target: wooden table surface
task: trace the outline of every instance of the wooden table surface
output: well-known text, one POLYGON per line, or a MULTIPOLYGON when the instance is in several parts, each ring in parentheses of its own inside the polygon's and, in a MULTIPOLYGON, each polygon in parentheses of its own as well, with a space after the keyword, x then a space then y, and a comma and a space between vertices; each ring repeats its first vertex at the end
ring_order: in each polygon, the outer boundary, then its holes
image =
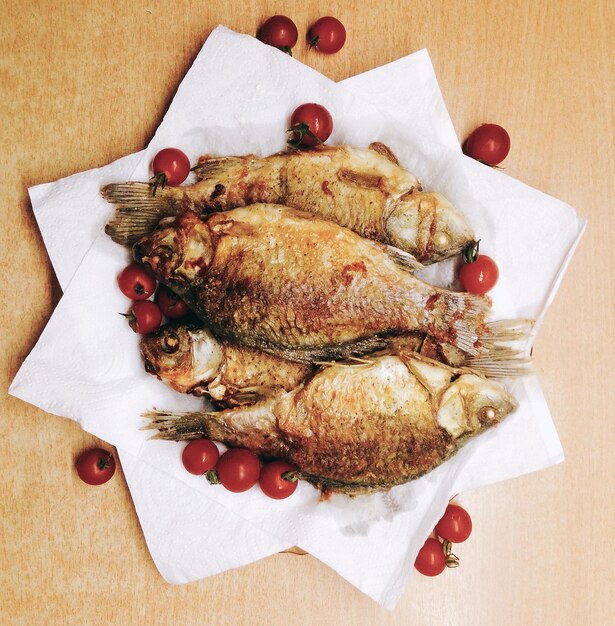
POLYGON ((27 0, 4 4, 0 24, 1 141, 3 161, 1 203, 2 406, 0 410, 1 528, 0 622, 4 624, 396 624, 612 624, 615 607, 613 556, 615 549, 615 436, 614 297, 615 189, 613 116, 614 2, 606 0, 494 1, 453 0, 373 3, 351 2, 226 2, 84 1, 27 0), (276 12, 291 15, 302 34, 313 20, 327 13, 340 17, 349 31, 346 48, 332 57, 307 52, 302 42, 294 55, 336 81, 373 68, 427 46, 459 138, 484 121, 500 122, 512 136, 512 150, 504 165, 506 173, 569 203, 589 219, 589 227, 545 321, 535 348, 536 365, 566 454, 566 462, 548 470, 462 495, 474 519, 475 532, 459 549, 463 567, 432 580, 413 573, 394 613, 385 611, 311 556, 280 555, 186 586, 166 585, 151 561, 121 470, 104 488, 86 488, 72 471, 76 455, 96 441, 71 421, 50 415, 5 394, 11 379, 37 339, 61 295, 27 198, 27 187, 107 163, 146 146, 182 78, 212 28, 219 23, 252 35, 261 21, 276 12))

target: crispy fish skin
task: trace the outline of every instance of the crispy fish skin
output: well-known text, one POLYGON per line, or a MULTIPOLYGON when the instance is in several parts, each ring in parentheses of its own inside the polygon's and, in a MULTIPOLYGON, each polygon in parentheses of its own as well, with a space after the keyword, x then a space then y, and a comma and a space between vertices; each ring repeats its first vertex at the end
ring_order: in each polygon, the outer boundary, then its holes
POLYGON ((227 210, 255 203, 281 204, 309 212, 348 228, 367 238, 395 246, 413 255, 420 263, 429 264, 452 256, 460 252, 474 240, 474 235, 463 214, 438 193, 424 192, 418 179, 400 165, 387 147, 376 142, 367 149, 322 146, 311 150, 275 154, 264 158, 253 155, 216 158, 202 157, 194 171, 200 179, 195 185, 158 189, 154 196, 150 185, 143 183, 110 184, 104 187, 101 194, 116 206, 116 213, 107 226, 107 231, 115 241, 127 245, 151 231, 162 217, 177 214, 187 209, 202 213, 227 210))
POLYGON ((479 338, 488 330, 483 321, 491 302, 484 297, 452 292, 428 285, 400 267, 384 247, 335 224, 288 208, 275 205, 254 205, 250 207, 202 217, 190 211, 161 222, 158 229, 135 244, 133 251, 136 260, 149 266, 160 280, 177 292, 217 336, 231 339, 249 347, 261 349, 295 360, 311 361, 341 357, 339 347, 382 335, 422 331, 471 353, 478 353, 479 338))
POLYGON ((162 327, 155 333, 142 336, 141 351, 146 371, 156 376, 178 392, 208 397, 212 400, 230 406, 252 403, 279 390, 288 391, 300 385, 314 370, 313 366, 290 361, 259 351, 216 339, 210 331, 194 324, 172 323, 162 327))
POLYGON ((302 477, 321 489, 353 494, 385 489, 414 479, 432 470, 450 457, 470 439, 497 424, 517 407, 516 401, 501 385, 473 374, 467 374, 411 353, 377 355, 366 365, 333 365, 318 372, 309 381, 295 389, 251 406, 210 413, 177 413, 151 412, 145 415, 151 420, 147 427, 158 430, 157 438, 176 440, 209 437, 234 447, 246 447, 256 453, 286 460, 297 467, 302 477))

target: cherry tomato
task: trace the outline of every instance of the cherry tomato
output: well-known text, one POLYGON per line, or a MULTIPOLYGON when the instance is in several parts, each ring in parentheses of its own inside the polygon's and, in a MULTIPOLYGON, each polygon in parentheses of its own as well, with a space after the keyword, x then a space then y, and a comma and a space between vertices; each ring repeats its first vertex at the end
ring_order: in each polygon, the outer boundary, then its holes
POLYGON ((260 27, 257 34, 257 38, 264 43, 278 48, 292 56, 291 50, 297 42, 298 36, 297 27, 291 19, 282 15, 276 15, 267 19, 260 27))
POLYGON ((158 328, 162 320, 162 314, 160 309, 157 304, 149 300, 135 302, 131 307, 128 314, 126 314, 129 324, 133 331, 140 334, 149 334, 158 328))
POLYGON ((166 286, 161 285, 158 290, 155 297, 155 301, 158 305, 162 313, 169 319, 175 319, 180 318, 188 314, 190 310, 184 301, 166 286))
POLYGON ((188 472, 197 475, 202 475, 214 468, 219 458, 219 453, 218 449, 214 443, 207 439, 196 439, 189 442, 182 452, 182 461, 185 468, 188 472))
POLYGON ((459 279, 464 290, 477 295, 484 295, 494 287, 498 280, 499 276, 499 271, 497 265, 493 259, 486 255, 479 255, 474 262, 466 263, 462 265, 459 272, 459 279))
POLYGON ((322 105, 314 103, 307 103, 300 106, 293 112, 290 122, 290 131, 294 134, 290 142, 296 145, 313 146, 319 143, 323 143, 328 139, 332 132, 333 128, 333 121, 331 115, 322 105))
POLYGON ((181 184, 187 177, 190 171, 190 162, 187 156, 180 150, 176 148, 166 148, 157 153, 153 160, 152 167, 154 173, 153 180, 154 192, 159 185, 163 188, 167 185, 173 186, 181 184))
POLYGON ((258 481, 260 473, 260 462, 258 457, 249 450, 241 448, 232 448, 223 453, 218 462, 216 468, 220 482, 226 489, 232 492, 242 492, 248 490, 258 481))
POLYGON ((283 473, 296 471, 296 468, 285 462, 281 461, 274 461, 264 465, 261 471, 259 481, 259 485, 262 491, 269 497, 275 499, 283 499, 289 497, 296 490, 298 482, 296 479, 290 480, 283 478, 283 473))
POLYGON ((466 140, 463 146, 463 152, 468 156, 492 166, 497 165, 503 161, 509 153, 510 147, 510 138, 506 130, 502 127, 496 124, 484 124, 472 131, 466 140))
POLYGON ((81 480, 90 485, 99 485, 107 482, 114 475, 116 464, 113 455, 107 451, 99 448, 95 448, 87 451, 80 455, 76 463, 76 469, 81 480))
POLYGON ((153 294, 156 288, 156 280, 144 267, 136 263, 133 263, 125 268, 118 276, 118 285, 123 294, 132 299, 137 300, 145 300, 153 294))
POLYGON ((332 54, 337 52, 344 46, 346 39, 346 30, 342 23, 334 17, 328 16, 320 19, 309 28, 307 38, 310 46, 317 49, 321 52, 328 54, 332 54))
POLYGON ((455 504, 449 504, 443 516, 436 525, 435 530, 440 537, 448 540, 453 543, 459 543, 465 541, 470 535, 472 531, 472 521, 467 511, 460 506, 455 504))
POLYGON ((422 574, 426 576, 435 576, 440 574, 446 568, 446 557, 441 543, 436 539, 432 538, 428 538, 416 557, 414 567, 422 574))

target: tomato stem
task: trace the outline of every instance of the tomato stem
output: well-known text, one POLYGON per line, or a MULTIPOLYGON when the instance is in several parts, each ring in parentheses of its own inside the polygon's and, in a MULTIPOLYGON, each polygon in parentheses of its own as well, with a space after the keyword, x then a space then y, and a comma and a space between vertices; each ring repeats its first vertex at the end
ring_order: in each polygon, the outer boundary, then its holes
POLYGON ((152 196, 156 196, 156 191, 159 185, 163 189, 165 188, 168 180, 167 175, 163 172, 156 172, 150 180, 155 181, 151 184, 152 186, 152 196))
POLYGON ((291 47, 287 46, 280 46, 278 49, 292 57, 292 51, 291 47))
POLYGON ((313 140, 319 144, 323 144, 323 142, 310 130, 309 125, 303 122, 299 122, 286 131, 293 134, 293 138, 289 139, 288 143, 294 146, 298 146, 301 145, 303 140, 306 135, 313 139, 313 140))
POLYGON ((294 470, 291 470, 284 472, 281 474, 281 478, 289 482, 297 482, 299 479, 299 473, 294 470))
POLYGON ((481 240, 479 239, 478 241, 470 243, 463 251, 463 256, 466 263, 473 263, 478 259, 479 255, 479 245, 481 240))
POLYGON ((220 484, 220 481, 219 476, 216 470, 212 469, 205 473, 205 476, 209 483, 212 485, 220 484))
POLYGON ((309 43, 310 48, 317 48, 320 40, 320 37, 318 36, 314 36, 308 40, 308 45, 309 43))

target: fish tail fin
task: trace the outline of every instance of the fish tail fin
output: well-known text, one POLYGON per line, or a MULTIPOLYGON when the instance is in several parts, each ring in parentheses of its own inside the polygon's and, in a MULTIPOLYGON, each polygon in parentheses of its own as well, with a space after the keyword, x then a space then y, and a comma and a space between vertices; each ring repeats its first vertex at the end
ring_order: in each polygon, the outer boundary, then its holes
POLYGON ((155 430, 159 431, 151 438, 177 441, 201 438, 208 438, 235 447, 246 447, 257 453, 274 455, 280 452, 281 444, 273 410, 277 396, 250 406, 232 408, 221 411, 175 412, 152 410, 142 416, 149 421, 142 428, 146 430, 155 430))
POLYGON ((176 202, 175 194, 172 189, 157 187, 155 191, 152 184, 140 182, 127 182, 116 184, 108 184, 101 189, 101 195, 109 202, 115 205, 115 213, 105 227, 105 231, 114 241, 123 245, 131 245, 137 240, 153 231, 161 219, 165 217, 178 214, 180 209, 176 202))
POLYGON ((464 363, 464 366, 480 373, 489 378, 516 378, 533 373, 532 360, 523 350, 516 350, 509 346, 496 346, 486 352, 475 356, 469 356, 464 363))
POLYGON ((481 372, 490 377, 500 378, 517 377, 532 373, 531 358, 526 347, 535 323, 531 320, 518 318, 514 319, 487 322, 485 326, 485 330, 479 340, 479 353, 468 357, 464 365, 481 372))
POLYGON ((196 166, 191 169, 193 171, 199 181, 207 179, 225 177, 230 169, 244 163, 245 157, 216 157, 214 158, 204 158, 198 162, 196 166))

